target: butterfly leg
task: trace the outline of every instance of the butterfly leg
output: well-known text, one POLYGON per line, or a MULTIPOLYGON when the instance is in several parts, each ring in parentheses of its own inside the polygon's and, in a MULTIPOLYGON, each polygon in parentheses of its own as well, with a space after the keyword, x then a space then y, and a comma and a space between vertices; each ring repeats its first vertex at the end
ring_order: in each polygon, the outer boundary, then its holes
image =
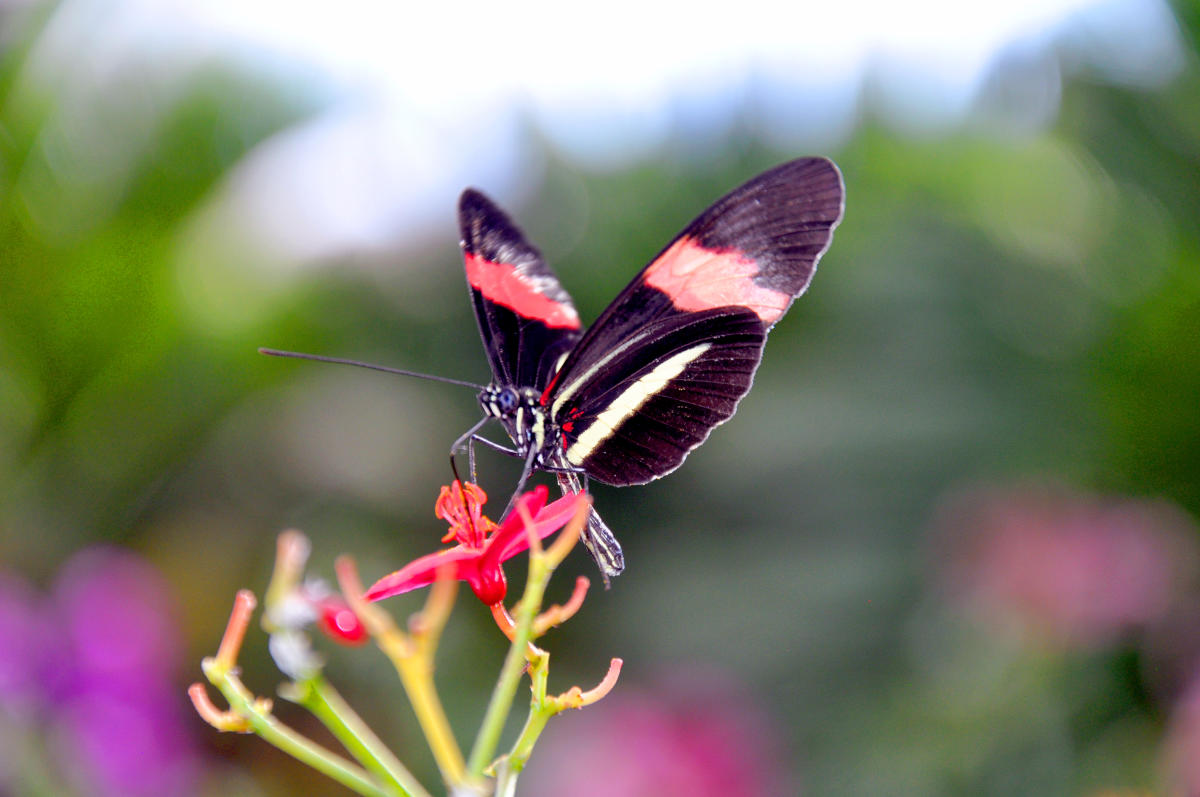
POLYGON ((534 468, 534 463, 537 453, 536 449, 531 448, 525 458, 524 466, 516 487, 505 508, 502 514, 500 515, 501 519, 505 518, 513 508, 519 495, 521 494, 534 468))
POLYGON ((475 438, 474 436, 468 440, 467 445, 470 478, 472 483, 477 483, 477 477, 475 453, 475 438))
POLYGON ((477 483, 477 475, 475 461, 475 444, 480 443, 500 452, 510 456, 518 457, 522 456, 520 451, 516 449, 507 447, 490 440, 476 433, 471 436, 467 441, 465 446, 468 452, 469 460, 469 468, 471 476, 471 481, 477 483))
MULTIPOLYGON (((611 530, 594 509, 589 514, 587 524, 581 536, 582 541, 600 569, 606 588, 610 586, 610 579, 622 573, 624 569, 624 560, 622 548, 611 530)), ((555 473, 562 492, 576 493, 587 490, 587 474, 583 474, 583 484, 581 484, 578 470, 563 470, 555 473)))
POLYGON ((476 434, 472 436, 471 440, 482 444, 492 449, 510 456, 519 457, 525 456, 517 449, 508 447, 488 439, 480 435, 476 434))
POLYGON ((450 451, 450 465, 455 479, 462 483, 458 470, 455 458, 456 454, 465 448, 468 452, 470 479, 475 482, 475 469, 473 440, 480 439, 477 434, 479 430, 489 419, 486 415, 452 444, 450 451))

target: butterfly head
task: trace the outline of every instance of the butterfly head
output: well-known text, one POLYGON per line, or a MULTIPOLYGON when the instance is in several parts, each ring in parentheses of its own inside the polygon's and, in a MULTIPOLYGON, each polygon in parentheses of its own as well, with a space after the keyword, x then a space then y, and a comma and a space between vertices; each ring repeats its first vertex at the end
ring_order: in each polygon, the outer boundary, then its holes
POLYGON ((515 387, 490 384, 483 389, 478 395, 478 399, 485 414, 489 416, 502 419, 512 417, 520 407, 521 397, 519 392, 515 387))
POLYGON ((523 457, 532 450, 538 452, 537 467, 545 466, 545 457, 552 453, 546 449, 547 443, 553 437, 547 434, 550 426, 546 410, 540 403, 540 395, 536 390, 492 383, 485 388, 477 395, 484 415, 498 419, 514 443, 518 454, 523 457))

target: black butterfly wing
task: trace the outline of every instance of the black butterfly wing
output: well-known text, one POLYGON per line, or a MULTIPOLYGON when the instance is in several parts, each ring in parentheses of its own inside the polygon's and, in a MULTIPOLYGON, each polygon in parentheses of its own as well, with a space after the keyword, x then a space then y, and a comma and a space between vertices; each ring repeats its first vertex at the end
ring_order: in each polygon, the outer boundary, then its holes
POLYGON ((641 484, 670 472, 719 424, 728 419, 751 386, 767 333, 808 285, 842 215, 845 194, 839 170, 827 159, 809 158, 788 162, 755 178, 720 199, 697 218, 649 264, 613 302, 576 345, 543 395, 552 419, 562 429, 563 460, 603 482, 618 485, 641 484))
POLYGON ((582 334, 582 327, 570 297, 543 259, 506 214, 480 192, 468 188, 460 197, 459 218, 466 276, 483 343, 496 381, 508 386, 542 389, 582 334))
POLYGON ((566 394, 550 407, 558 409, 555 419, 562 429, 565 461, 604 483, 619 485, 641 484, 670 472, 707 437, 711 429, 732 415, 740 398, 748 391, 766 339, 762 323, 752 311, 722 308, 660 317, 627 338, 627 346, 617 350, 593 372, 582 375, 579 394, 566 394))

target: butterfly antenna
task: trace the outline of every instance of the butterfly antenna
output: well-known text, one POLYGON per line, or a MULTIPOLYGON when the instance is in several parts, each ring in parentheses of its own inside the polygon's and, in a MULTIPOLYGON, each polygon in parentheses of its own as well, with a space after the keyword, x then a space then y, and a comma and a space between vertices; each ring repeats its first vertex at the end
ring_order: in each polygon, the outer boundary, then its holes
POLYGON ((259 348, 258 353, 269 356, 299 359, 354 366, 397 375, 408 376, 450 384, 468 387, 478 390, 482 390, 484 386, 475 383, 444 377, 343 358, 264 348, 259 348))

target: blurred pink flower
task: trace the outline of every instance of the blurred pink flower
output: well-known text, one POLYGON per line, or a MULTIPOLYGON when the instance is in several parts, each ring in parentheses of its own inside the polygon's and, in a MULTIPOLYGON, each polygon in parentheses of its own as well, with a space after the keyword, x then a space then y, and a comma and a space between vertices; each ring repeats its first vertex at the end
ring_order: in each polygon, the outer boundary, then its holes
POLYGON ((173 676, 178 670, 183 644, 174 622, 170 587, 154 567, 134 553, 113 547, 94 547, 75 555, 59 572, 54 597, 67 654, 65 692, 59 695, 64 759, 90 764, 88 776, 79 783, 81 793, 110 795, 180 795, 192 792, 196 777, 193 743, 187 731, 185 705, 173 676))
POLYGON ((31 584, 11 573, 0 572, 0 710, 10 715, 22 718, 35 711, 41 698, 40 680, 46 653, 50 646, 52 630, 47 627, 42 597, 31 584))
POLYGON ((940 512, 939 567, 952 594, 993 615, 1017 621, 1053 640, 1088 646, 1105 644, 1126 631, 1141 628, 1163 616, 1183 580, 1192 576, 1196 559, 1195 530, 1181 512, 1162 501, 1108 498, 1046 488, 980 490, 957 497, 940 512))
MULTIPOLYGON (((113 547, 95 547, 78 553, 60 569, 53 594, 47 597, 7 576, 0 577, 0 631, 7 635, 0 660, 0 713, 11 708, 14 700, 37 709, 23 712, 22 722, 49 730, 48 749, 62 776, 82 795, 124 797, 188 795, 196 790, 198 762, 180 686, 173 680, 183 645, 172 620, 170 588, 151 565, 133 553, 113 547)), ((9 770, 20 768, 21 761, 9 761, 9 770)))
POLYGON ((692 678, 673 677, 665 688, 640 692, 628 687, 579 713, 568 713, 557 718, 538 745, 519 784, 519 792, 530 797, 547 797, 568 794, 574 797, 675 797, 771 797, 798 794, 782 765, 778 738, 760 710, 726 680, 712 677, 692 678))

